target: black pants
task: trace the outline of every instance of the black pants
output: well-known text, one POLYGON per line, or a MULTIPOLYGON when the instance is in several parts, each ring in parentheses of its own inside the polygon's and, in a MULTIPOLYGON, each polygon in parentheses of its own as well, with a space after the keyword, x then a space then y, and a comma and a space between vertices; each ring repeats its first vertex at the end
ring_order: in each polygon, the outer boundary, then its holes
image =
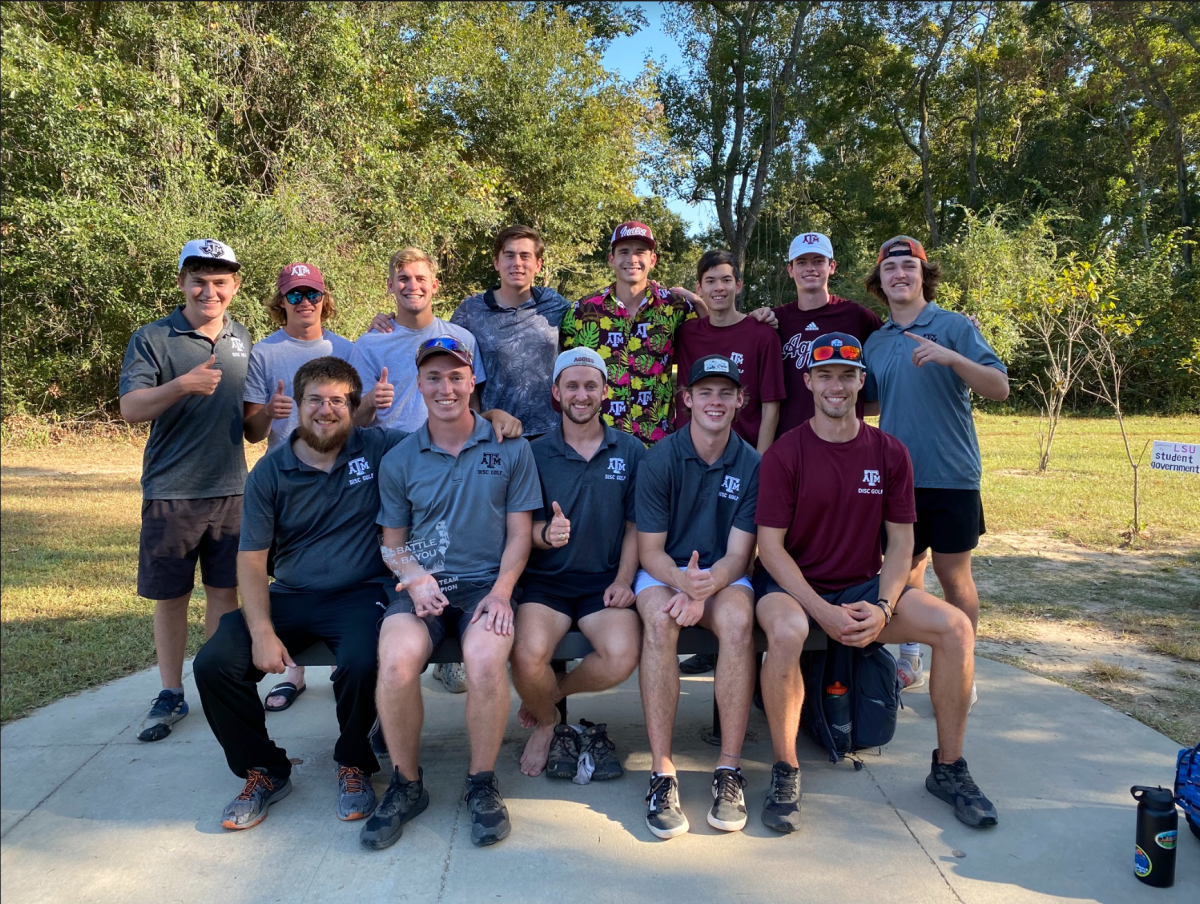
MULTIPOLYGON (((270 594, 271 617, 275 631, 289 653, 294 654, 321 640, 326 642, 335 655, 337 666, 333 682, 340 733, 333 755, 339 765, 356 767, 371 775, 380 769, 367 737, 376 717, 375 695, 379 626, 387 601, 382 585, 362 585, 331 593, 270 594)), ((279 777, 290 775, 291 765, 285 751, 268 737, 264 708, 255 685, 265 676, 252 662, 252 640, 241 609, 223 615, 218 629, 199 652, 194 660, 193 674, 208 723, 226 755, 230 770, 243 779, 251 768, 264 769, 279 777)))

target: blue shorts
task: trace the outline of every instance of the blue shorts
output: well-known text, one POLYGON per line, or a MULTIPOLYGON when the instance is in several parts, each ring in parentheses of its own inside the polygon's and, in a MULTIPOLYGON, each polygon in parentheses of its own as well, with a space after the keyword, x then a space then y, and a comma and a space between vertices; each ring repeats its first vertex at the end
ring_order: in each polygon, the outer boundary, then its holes
MULTIPOLYGON (((639 594, 644 590, 652 587, 665 586, 669 586, 653 577, 643 569, 638 569, 634 584, 634 590, 635 596, 639 594)), ((750 579, 744 576, 728 586, 742 586, 748 589, 753 589, 750 579)), ((678 588, 671 587, 678 592, 678 588)))
MULTIPOLYGON (((428 629, 434 650, 449 635, 460 639, 464 636, 479 603, 491 591, 494 581, 455 581, 452 589, 443 589, 443 594, 450 602, 440 615, 430 615, 419 617, 428 629)), ((384 618, 399 614, 415 614, 413 602, 407 591, 401 591, 397 602, 391 604, 384 614, 384 618)))

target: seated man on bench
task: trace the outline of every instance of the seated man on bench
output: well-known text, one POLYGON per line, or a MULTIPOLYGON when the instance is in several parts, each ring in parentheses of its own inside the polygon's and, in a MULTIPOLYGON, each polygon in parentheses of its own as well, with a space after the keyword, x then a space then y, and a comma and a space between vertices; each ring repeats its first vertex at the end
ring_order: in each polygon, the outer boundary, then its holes
POLYGON ((680 685, 677 652, 680 627, 699 624, 716 634, 719 645, 714 691, 720 714, 722 749, 712 783, 714 802, 707 818, 710 825, 725 831, 739 831, 747 820, 743 791, 745 784, 739 766, 754 685, 753 594, 746 573, 756 538, 754 522, 760 455, 730 427, 744 399, 737 366, 728 358, 711 354, 694 362, 682 398, 691 410, 690 424, 665 438, 647 453, 637 476, 636 517, 641 565, 634 587, 644 630, 639 679, 653 767, 647 799, 647 826, 654 835, 666 839, 687 832, 690 825, 680 805, 678 782, 671 752, 680 685))
POLYGON ((335 654, 337 667, 333 682, 340 733, 334 749, 339 785, 337 816, 344 820, 365 818, 376 803, 369 776, 380 768, 367 739, 375 717, 376 652, 379 629, 392 581, 379 553, 375 521, 379 506, 378 472, 385 453, 407 435, 402 431, 354 427, 351 420, 363 390, 357 372, 346 360, 322 356, 304 364, 296 372, 292 389, 298 402, 299 424, 289 440, 257 463, 246 484, 237 572, 243 607, 223 616, 217 631, 195 657, 194 674, 206 718, 225 753, 230 769, 246 781, 245 788, 225 809, 221 823, 228 829, 246 829, 264 820, 269 805, 290 793, 291 764, 285 751, 270 740, 256 686, 266 672, 278 674, 295 665, 291 654, 323 640, 335 654), (273 541, 276 545, 274 584, 268 584, 267 557, 273 541))
POLYGON ((418 389, 428 410, 428 421, 387 455, 381 467, 380 513, 385 548, 399 550, 395 566, 403 588, 398 602, 388 608, 381 631, 378 700, 382 728, 394 769, 384 798, 361 832, 361 843, 372 850, 387 847, 400 837, 404 823, 424 810, 429 800, 419 763, 423 710, 419 678, 435 648, 450 631, 460 639, 467 680, 466 721, 471 757, 466 782, 472 841, 479 846, 497 843, 511 832, 508 813, 493 773, 511 705, 507 666, 513 640, 513 593, 530 551, 532 512, 543 504, 537 472, 528 441, 517 437, 498 442, 490 424, 468 407, 475 384, 472 352, 455 337, 436 337, 419 344, 416 355, 418 389))
POLYGON ((939 741, 925 785, 931 793, 954 806, 956 818, 971 826, 996 825, 996 809, 976 786, 961 755, 973 678, 973 632, 969 618, 955 607, 905 583, 911 562, 915 510, 912 467, 906 448, 897 439, 857 419, 855 405, 865 374, 861 343, 849 334, 834 332, 814 339, 805 380, 815 399, 814 417, 784 435, 768 450, 762 462, 757 518, 762 570, 756 571, 757 619, 769 638, 761 684, 776 760, 762 818, 767 827, 786 833, 799 829, 801 788, 796 746, 804 689, 799 660, 812 618, 833 642, 853 647, 911 641, 931 645, 935 666, 929 683, 939 741), (888 555, 881 556, 880 527, 886 531, 888 555))
POLYGON ((640 625, 632 587, 638 563, 634 505, 635 475, 646 448, 634 437, 606 425, 598 414, 605 394, 607 372, 604 359, 592 349, 580 348, 562 352, 554 364, 552 396, 562 410, 561 424, 530 444, 541 480, 543 506, 534 516, 532 553, 524 575, 512 659, 513 679, 524 703, 518 716, 523 726, 534 728, 521 759, 521 772, 532 777, 546 770, 551 777, 574 779, 581 753, 590 754, 594 780, 619 778, 624 770, 602 722, 586 728, 582 737, 571 726, 560 724, 556 703, 571 694, 605 691, 629 678, 637 664, 640 645, 640 625), (558 681, 550 665, 555 648, 575 623, 594 648, 577 666, 558 681))

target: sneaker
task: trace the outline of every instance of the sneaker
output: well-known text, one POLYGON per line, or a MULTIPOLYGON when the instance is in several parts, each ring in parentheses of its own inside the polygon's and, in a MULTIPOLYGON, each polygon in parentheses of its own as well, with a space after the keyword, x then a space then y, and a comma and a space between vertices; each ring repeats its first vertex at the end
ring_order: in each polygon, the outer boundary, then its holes
POLYGON ((716 656, 712 654, 696 654, 682 661, 679 666, 679 671, 684 674, 692 675, 703 674, 712 671, 715 667, 716 656))
POLYGON ((669 839, 689 831, 689 823, 680 805, 678 781, 676 775, 651 773, 649 789, 646 799, 647 807, 646 825, 655 836, 664 839, 669 839))
POLYGON ((457 694, 466 692, 467 688, 465 666, 461 663, 444 663, 435 666, 433 676, 443 684, 447 691, 457 694))
POLYGON ((801 801, 802 794, 800 769, 783 762, 777 762, 773 765, 771 788, 764 805, 762 816, 763 823, 771 829, 784 833, 790 833, 798 830, 800 825, 801 801))
POLYGON ((429 804, 429 796, 423 785, 423 770, 419 768, 416 781, 409 781, 397 769, 393 769, 389 784, 382 799, 365 822, 360 832, 360 841, 365 847, 375 850, 384 849, 397 841, 402 834, 403 824, 423 812, 429 804))
POLYGON ((900 682, 902 691, 918 688, 927 683, 927 676, 923 669, 922 661, 920 657, 916 659, 915 663, 903 657, 897 658, 897 677, 900 682))
POLYGON ((251 769, 248 773, 245 786, 242 791, 224 810, 222 817, 222 826, 227 829, 246 829, 257 825, 266 818, 268 806, 287 796, 292 789, 290 778, 279 778, 270 776, 265 770, 251 769))
POLYGON ((339 766, 338 771, 339 792, 337 808, 337 817, 345 822, 365 818, 372 813, 376 805, 376 795, 370 779, 363 770, 356 767, 339 766))
POLYGON ((578 767, 578 760, 581 748, 580 736, 571 726, 559 724, 555 727, 554 734, 551 744, 547 769, 548 776, 555 778, 572 779, 576 776, 578 767))
POLYGON ((605 722, 585 727, 581 741, 581 755, 591 755, 593 764, 592 780, 600 781, 620 778, 624 773, 623 766, 615 754, 615 744, 607 737, 605 722))
POLYGON ((487 846, 499 842, 508 836, 511 831, 508 810, 500 793, 494 771, 486 771, 467 776, 467 792, 465 798, 471 814, 471 834, 473 843, 479 846, 487 846))
POLYGON ((171 732, 171 726, 185 717, 189 710, 183 694, 164 689, 152 703, 150 710, 142 722, 138 738, 143 741, 157 741, 166 738, 171 732))
POLYGON ((940 799, 955 806, 955 815, 961 822, 974 827, 994 826, 999 821, 995 807, 983 794, 970 775, 966 761, 961 757, 949 766, 939 763, 937 750, 933 750, 931 771, 925 782, 927 790, 940 799))
POLYGON ((714 802, 707 816, 708 823, 715 828, 725 831, 738 831, 745 827, 747 819, 747 810, 744 797, 744 789, 747 783, 740 769, 719 768, 715 771, 712 786, 714 802))

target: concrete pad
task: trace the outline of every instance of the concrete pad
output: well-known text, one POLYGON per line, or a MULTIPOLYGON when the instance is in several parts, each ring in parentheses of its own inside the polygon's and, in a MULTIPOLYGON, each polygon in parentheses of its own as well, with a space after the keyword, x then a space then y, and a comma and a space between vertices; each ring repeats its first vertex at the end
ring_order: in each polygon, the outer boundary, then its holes
MULTIPOLYGON (((803 738, 804 826, 794 836, 777 836, 758 821, 773 758, 765 718, 754 711, 743 758, 750 820, 744 832, 727 835, 706 825, 716 749, 703 741, 711 719, 712 677, 684 678, 675 747, 689 834, 665 843, 651 836, 643 822, 650 758, 635 677, 611 692, 571 700, 571 717, 607 722, 628 771, 622 780, 584 785, 520 775, 517 763, 527 734, 515 724, 516 696, 497 772, 515 826, 512 837, 491 849, 474 848, 462 796, 466 766, 465 695, 448 695, 427 673, 422 683, 427 715, 422 757, 431 805, 387 852, 366 852, 357 842, 359 825, 336 820, 333 695, 326 668, 308 669, 309 688, 287 712, 267 715, 268 727, 294 760, 293 792, 254 830, 228 833, 219 826, 220 811, 242 786, 228 771, 189 682, 191 712, 162 743, 139 743, 134 729, 158 685, 150 671, 52 705, 0 732, 5 837, 0 845, 0 894, 16 902, 248 902, 497 901, 725 901, 736 900, 916 902, 1195 901, 1200 895, 1200 844, 1181 834, 1176 888, 1151 891, 1132 877, 1134 813, 1129 785, 1171 781, 1176 744, 1094 700, 1005 665, 979 660, 980 701, 972 715, 965 752, 975 777, 1000 809, 998 828, 969 830, 922 787, 937 734, 927 693, 907 692, 896 739, 880 756, 863 755, 864 769, 829 764, 821 750, 803 738), (72 746, 58 745, 62 725, 70 725, 72 746)), ((269 676, 259 688, 263 696, 279 676, 269 676)))

